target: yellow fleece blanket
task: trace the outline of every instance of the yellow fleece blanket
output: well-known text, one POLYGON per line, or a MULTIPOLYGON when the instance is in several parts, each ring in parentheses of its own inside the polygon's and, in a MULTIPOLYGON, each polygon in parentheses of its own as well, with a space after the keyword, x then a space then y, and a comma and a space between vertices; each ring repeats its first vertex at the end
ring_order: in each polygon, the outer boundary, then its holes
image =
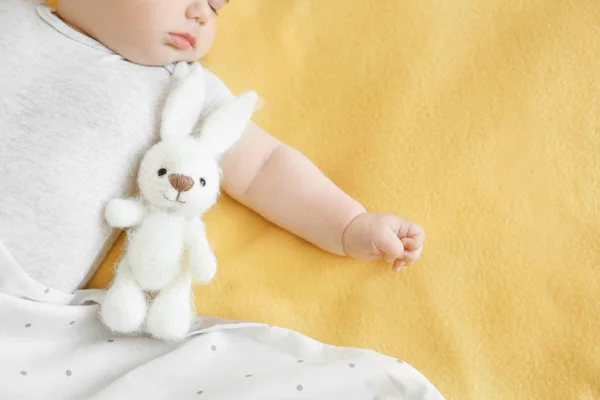
MULTIPOLYGON (((344 189, 373 211, 392 212, 422 224, 429 235, 421 264, 394 275, 385 263, 355 262, 324 253, 267 222, 225 196, 208 217, 208 229, 220 262, 218 277, 211 285, 196 290, 198 313, 262 322, 288 327, 330 344, 369 348, 404 359, 421 371, 450 399, 600 399, 600 4, 598 0, 325 1, 293 0, 234 1, 221 13, 217 45, 207 61, 235 93, 255 88, 264 99, 264 108, 255 116, 258 123, 289 144, 301 150, 344 189)), ((106 287, 121 241, 91 282, 89 287, 106 287)))

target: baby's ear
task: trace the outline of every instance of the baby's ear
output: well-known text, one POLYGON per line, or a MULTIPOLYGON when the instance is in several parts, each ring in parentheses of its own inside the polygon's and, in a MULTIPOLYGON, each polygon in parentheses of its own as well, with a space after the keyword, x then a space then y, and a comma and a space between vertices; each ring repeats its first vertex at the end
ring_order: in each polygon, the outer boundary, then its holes
POLYGON ((166 137, 183 136, 191 134, 198 121, 203 107, 205 91, 205 73, 202 66, 198 63, 179 62, 175 67, 173 72, 171 84, 162 113, 160 139, 165 139, 166 137))
POLYGON ((206 117, 205 121, 201 124, 199 132, 195 133, 202 145, 207 146, 215 156, 219 157, 235 144, 249 123, 258 99, 257 93, 253 91, 249 91, 234 98, 230 101, 222 105, 206 117))

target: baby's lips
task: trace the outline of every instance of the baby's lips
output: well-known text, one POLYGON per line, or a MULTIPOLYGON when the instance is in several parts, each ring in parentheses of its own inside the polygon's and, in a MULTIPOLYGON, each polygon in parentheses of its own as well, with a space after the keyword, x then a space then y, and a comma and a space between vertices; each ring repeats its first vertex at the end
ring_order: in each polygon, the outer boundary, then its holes
POLYGON ((195 48, 196 43, 196 39, 192 35, 186 34, 173 33, 169 33, 168 38, 168 44, 169 44, 181 50, 187 50, 195 48))

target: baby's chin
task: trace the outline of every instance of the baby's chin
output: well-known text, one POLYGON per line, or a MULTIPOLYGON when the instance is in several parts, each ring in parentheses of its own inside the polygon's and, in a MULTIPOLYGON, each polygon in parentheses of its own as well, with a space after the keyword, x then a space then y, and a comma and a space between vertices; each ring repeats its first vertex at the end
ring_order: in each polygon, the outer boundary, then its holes
POLYGON ((204 56, 205 52, 196 49, 188 51, 182 51, 174 48, 168 45, 163 45, 151 51, 136 52, 131 54, 121 53, 124 58, 133 63, 146 66, 155 67, 164 66, 183 61, 189 62, 193 62, 198 60, 204 56))

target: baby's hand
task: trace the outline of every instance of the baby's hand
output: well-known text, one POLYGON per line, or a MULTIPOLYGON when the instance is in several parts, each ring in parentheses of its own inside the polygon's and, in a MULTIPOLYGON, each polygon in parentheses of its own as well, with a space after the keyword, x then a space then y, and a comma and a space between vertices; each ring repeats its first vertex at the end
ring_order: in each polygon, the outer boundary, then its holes
POLYGON ((393 269, 397 272, 417 261, 421 255, 425 238, 424 230, 418 225, 401 219, 394 215, 366 213, 358 216, 345 229, 342 240, 345 252, 350 257, 361 260, 371 260, 383 258, 388 262, 393 264, 393 269))

